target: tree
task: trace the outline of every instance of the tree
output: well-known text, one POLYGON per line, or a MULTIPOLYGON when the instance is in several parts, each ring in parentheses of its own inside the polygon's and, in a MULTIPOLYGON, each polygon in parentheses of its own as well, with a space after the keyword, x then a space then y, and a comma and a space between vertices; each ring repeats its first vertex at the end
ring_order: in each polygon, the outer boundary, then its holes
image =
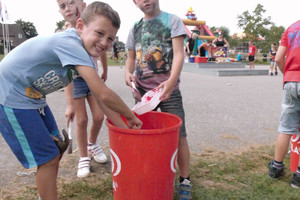
POLYGON ((55 32, 62 30, 65 23, 65 20, 62 20, 56 23, 57 29, 56 27, 55 32))
POLYGON ((267 18, 263 18, 262 14, 266 12, 266 11, 261 4, 257 4, 257 5, 252 15, 248 11, 244 11, 242 15, 238 15, 238 22, 237 26, 240 28, 244 29, 244 33, 245 33, 247 38, 252 40, 256 43, 258 41, 260 37, 263 38, 268 34, 268 29, 269 31, 270 26, 275 25, 271 22, 271 18, 269 15, 267 18))
POLYGON ((281 26, 277 27, 271 20, 271 17, 263 18, 262 14, 266 12, 266 11, 261 4, 257 4, 257 5, 252 15, 248 12, 250 11, 245 11, 242 15, 238 15, 238 22, 237 26, 243 29, 245 34, 246 34, 245 38, 243 38, 244 42, 246 40, 253 40, 258 48, 263 50, 261 51, 266 52, 268 52, 272 43, 276 43, 278 44, 285 29, 285 28, 281 26))
POLYGON ((214 26, 209 29, 213 32, 211 33, 214 33, 216 35, 215 33, 217 32, 221 32, 223 33, 223 37, 225 38, 229 37, 230 29, 227 27, 223 26, 217 27, 214 26))
POLYGON ((269 30, 266 36, 265 37, 264 44, 262 50, 265 52, 269 50, 270 48, 270 44, 275 43, 276 43, 278 47, 279 42, 281 39, 283 32, 284 34, 285 28, 282 26, 276 27, 278 26, 273 25, 269 30))
POLYGON ((21 25, 22 28, 25 34, 27 39, 34 37, 38 35, 37 31, 34 25, 32 25, 34 24, 30 22, 26 22, 20 19, 19 18, 16 22, 15 20, 15 23, 21 25))

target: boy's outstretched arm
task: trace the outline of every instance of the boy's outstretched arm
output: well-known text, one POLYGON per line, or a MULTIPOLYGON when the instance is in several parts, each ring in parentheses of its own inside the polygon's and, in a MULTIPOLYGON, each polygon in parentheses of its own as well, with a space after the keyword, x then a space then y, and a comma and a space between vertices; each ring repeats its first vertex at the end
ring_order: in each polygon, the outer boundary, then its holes
POLYGON ((136 82, 135 78, 133 74, 135 70, 135 60, 136 56, 135 54, 135 50, 132 50, 128 49, 128 57, 125 64, 125 79, 126 85, 127 85, 131 87, 131 81, 135 83, 136 83, 136 82))
POLYGON ((173 54, 173 61, 172 65, 171 74, 168 80, 160 84, 158 88, 163 88, 163 92, 160 97, 161 100, 163 101, 169 99, 178 80, 180 76, 181 71, 183 66, 184 56, 184 37, 182 36, 177 36, 179 37, 172 38, 173 54))
POLYGON ((142 123, 134 114, 122 100, 118 95, 109 88, 103 82, 92 67, 82 66, 76 66, 76 68, 79 73, 87 83, 93 94, 98 104, 101 108, 106 116, 117 126, 121 128, 127 128, 120 115, 124 116, 127 121, 129 129, 130 128, 138 129, 142 127, 142 123))

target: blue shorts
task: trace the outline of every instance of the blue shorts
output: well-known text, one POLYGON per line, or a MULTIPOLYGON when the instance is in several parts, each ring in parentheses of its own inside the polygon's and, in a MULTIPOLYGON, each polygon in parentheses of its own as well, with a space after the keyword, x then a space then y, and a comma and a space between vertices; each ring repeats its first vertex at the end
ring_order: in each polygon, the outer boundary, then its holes
POLYGON ((278 130, 279 132, 287 134, 298 134, 299 132, 300 112, 300 83, 298 82, 286 82, 284 85, 284 92, 282 102, 282 109, 281 113, 280 124, 278 130))
POLYGON ((58 128, 53 116, 48 106, 41 109, 15 109, 4 106, 0 104, 0 131, 3 137, 15 155, 22 165, 26 168, 30 168, 38 166, 46 163, 55 158, 60 152, 54 141, 50 135, 51 134, 55 136, 60 137, 58 128))
POLYGON ((271 61, 270 64, 271 66, 275 66, 275 61, 271 61))
MULTIPOLYGON (((160 103, 154 110, 156 111, 159 107, 162 112, 165 112, 170 113, 176 115, 182 119, 182 126, 180 127, 180 131, 179 136, 182 137, 187 137, 186 129, 185 124, 185 114, 183 106, 182 97, 180 90, 174 90, 170 98, 164 101, 160 102, 160 103)), ((139 88, 138 88, 140 91, 142 96, 143 95, 147 93, 139 88)))
POLYGON ((92 94, 87 84, 83 78, 81 77, 79 77, 73 80, 73 98, 77 98, 86 97, 92 94))

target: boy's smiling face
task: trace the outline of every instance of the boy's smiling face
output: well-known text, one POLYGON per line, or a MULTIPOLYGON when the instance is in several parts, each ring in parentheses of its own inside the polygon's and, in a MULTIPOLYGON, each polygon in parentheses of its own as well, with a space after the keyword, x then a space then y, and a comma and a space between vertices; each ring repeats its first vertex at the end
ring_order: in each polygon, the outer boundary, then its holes
POLYGON ((104 16, 98 16, 100 15, 96 16, 95 16, 93 20, 87 24, 85 24, 83 20, 81 18, 77 20, 76 27, 77 31, 79 35, 82 40, 84 48, 85 48, 89 55, 93 57, 98 57, 100 56, 108 50, 109 50, 116 36, 118 29, 113 26, 111 20, 110 20, 104 16))

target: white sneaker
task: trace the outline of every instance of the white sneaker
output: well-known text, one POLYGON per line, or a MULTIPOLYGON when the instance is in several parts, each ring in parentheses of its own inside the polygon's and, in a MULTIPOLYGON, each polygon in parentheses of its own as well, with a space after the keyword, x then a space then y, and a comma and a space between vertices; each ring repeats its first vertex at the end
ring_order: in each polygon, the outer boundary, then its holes
POLYGON ((99 146, 101 145, 99 145, 95 143, 96 144, 90 145, 92 146, 88 145, 88 150, 89 152, 93 157, 97 163, 106 163, 107 161, 107 157, 104 153, 101 147, 99 146))
POLYGON ((77 177, 82 178, 87 177, 89 175, 90 171, 90 166, 91 158, 89 157, 80 157, 78 165, 77 177))

